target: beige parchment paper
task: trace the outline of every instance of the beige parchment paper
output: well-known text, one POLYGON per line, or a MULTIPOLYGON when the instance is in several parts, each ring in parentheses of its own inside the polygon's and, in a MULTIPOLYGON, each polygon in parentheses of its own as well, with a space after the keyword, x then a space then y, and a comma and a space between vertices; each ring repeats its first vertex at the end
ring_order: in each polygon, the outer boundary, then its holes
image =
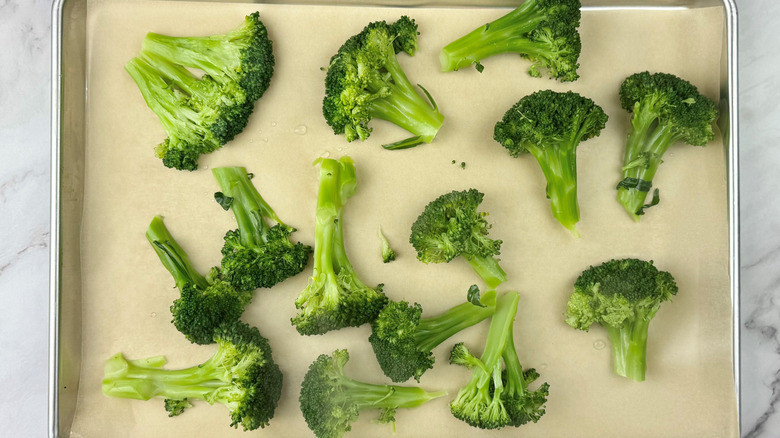
MULTIPOLYGON (((233 436, 312 437, 298 409, 299 384, 316 355, 347 347, 352 358, 346 370, 355 378, 386 384, 369 346, 367 325, 315 337, 300 337, 290 323, 296 295, 305 287, 310 269, 269 290, 259 290, 243 317, 269 338, 286 381, 277 414, 268 428, 247 433, 229 428, 227 408, 199 402, 175 420, 167 417, 160 400, 142 401, 107 398, 100 392, 104 361, 120 350, 130 359, 165 354, 171 368, 194 365, 210 357, 215 347, 191 345, 170 323, 169 305, 179 294, 143 235, 153 215, 163 215, 170 230, 203 273, 219 262, 222 235, 236 224, 211 198, 218 188, 209 170, 215 166, 242 165, 255 174, 254 184, 282 218, 300 230, 293 237, 312 244, 318 171, 311 163, 318 157, 353 156, 358 170, 359 190, 345 208, 345 237, 349 257, 366 283, 384 283, 389 298, 420 302, 429 316, 463 301, 469 285, 479 282, 464 260, 429 266, 418 262, 408 240, 410 226, 426 203, 449 190, 475 187, 485 193, 484 210, 490 212, 491 236, 503 240, 501 263, 510 278, 503 288, 517 290, 521 295, 514 336, 522 364, 536 369, 551 386, 546 415, 535 425, 481 432, 451 417, 447 404, 468 379, 469 371, 446 364, 449 349, 457 339, 481 351, 488 323, 471 328, 435 349, 437 365, 422 377, 420 385, 429 390, 447 390, 450 395, 397 415, 396 437, 617 437, 714 438, 738 435, 733 374, 724 151, 719 138, 703 149, 676 144, 668 153, 655 181, 663 201, 635 225, 614 198, 630 116, 618 106, 617 90, 624 77, 643 70, 671 72, 694 82, 705 95, 718 100, 723 21, 721 9, 592 11, 583 13, 580 80, 566 84, 527 76, 528 62, 512 54, 486 59, 482 75, 472 69, 440 74, 437 53, 446 43, 505 12, 487 8, 374 8, 94 0, 88 7, 88 135, 82 247, 83 285, 83 349, 79 401, 71 436, 88 438, 233 436), (222 33, 258 9, 274 43, 276 73, 245 131, 224 148, 200 160, 200 170, 190 173, 164 168, 152 150, 166 135, 122 66, 139 51, 147 31, 178 35, 222 33), (404 13, 416 18, 421 32, 418 55, 399 59, 410 78, 430 90, 446 119, 435 143, 404 151, 384 151, 379 145, 406 137, 406 132, 379 120, 369 141, 348 144, 328 128, 321 114, 324 68, 343 41, 372 20, 394 20, 404 13), (493 124, 522 96, 543 88, 576 91, 595 100, 611 117, 601 136, 581 144, 578 150, 582 239, 574 239, 551 216, 540 169, 531 156, 514 159, 492 139, 493 124), (598 327, 588 333, 572 330, 562 320, 575 277, 585 268, 619 256, 650 259, 676 277, 680 291, 674 302, 663 305, 650 329, 647 382, 639 384, 613 375, 608 335, 598 327), (400 256, 396 262, 383 265, 376 231, 380 225, 400 256)), ((376 413, 365 411, 347 437, 393 436, 392 426, 373 424, 376 413)))

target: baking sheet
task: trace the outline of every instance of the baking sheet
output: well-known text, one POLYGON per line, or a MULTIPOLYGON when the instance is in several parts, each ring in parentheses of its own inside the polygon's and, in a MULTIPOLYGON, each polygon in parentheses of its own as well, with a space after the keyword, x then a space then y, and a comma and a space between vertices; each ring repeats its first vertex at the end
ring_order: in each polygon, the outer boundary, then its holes
MULTIPOLYGON (((318 172, 310 163, 319 156, 352 155, 358 168, 359 188, 345 210, 347 251, 365 282, 384 283, 389 298, 419 301, 431 316, 463 300, 465 289, 477 280, 463 261, 427 266, 415 260, 408 238, 410 225, 428 201, 452 189, 478 188, 486 194, 483 206, 494 226, 490 236, 504 240, 502 263, 510 278, 505 287, 522 293, 514 335, 522 364, 537 368, 551 386, 546 415, 537 424, 482 432, 452 418, 446 405, 468 379, 468 371, 444 364, 453 339, 435 350, 438 365, 423 376, 421 387, 447 390, 451 395, 416 409, 399 411, 395 436, 479 436, 598 437, 627 435, 637 437, 729 437, 738 435, 733 377, 725 167, 720 137, 706 148, 672 147, 654 184, 661 189, 662 203, 634 225, 614 198, 629 115, 619 107, 616 90, 625 76, 643 70, 672 72, 693 82, 705 94, 717 101, 723 31, 723 8, 664 11, 588 11, 583 14, 580 80, 570 85, 526 76, 527 62, 510 55, 484 60, 485 72, 439 73, 438 51, 446 43, 503 13, 496 9, 379 8, 155 2, 91 2, 88 15, 88 117, 82 254, 83 344, 79 401, 71 435, 79 437, 199 436, 205 434, 231 434, 226 408, 201 403, 176 419, 167 418, 160 400, 145 402, 107 398, 99 392, 104 360, 120 350, 130 359, 165 354, 171 367, 193 365, 212 355, 213 347, 191 345, 171 326, 168 307, 178 293, 143 236, 151 216, 160 214, 201 271, 218 263, 223 232, 235 226, 232 217, 217 206, 210 195, 218 189, 208 169, 223 165, 244 165, 253 173, 260 192, 287 222, 299 228, 296 238, 311 244, 318 172), (147 31, 180 35, 222 33, 257 9, 270 32, 277 59, 276 75, 245 131, 223 149, 201 159, 199 172, 185 173, 164 168, 151 149, 166 136, 122 67, 138 50, 147 31), (404 137, 404 132, 378 120, 368 142, 348 144, 329 130, 320 113, 325 65, 343 41, 374 19, 392 20, 407 12, 420 25, 420 50, 415 58, 399 57, 408 76, 429 89, 447 119, 435 143, 406 151, 386 152, 378 145, 404 137), (574 240, 551 216, 540 169, 531 156, 513 160, 492 138, 492 126, 518 98, 542 88, 576 91, 597 101, 611 117, 601 137, 582 143, 578 151, 582 239, 574 240), (648 382, 638 384, 613 376, 608 339, 604 331, 576 332, 562 321, 572 282, 583 268, 616 257, 645 257, 676 276, 681 291, 673 303, 664 305, 652 325, 648 350, 648 382), (399 261, 382 265, 375 231, 380 224, 399 254, 399 261)), ((351 351, 350 374, 368 381, 385 382, 367 342, 368 326, 310 338, 300 337, 289 323, 295 297, 305 285, 310 269, 270 290, 259 290, 243 318, 269 338, 286 379, 283 397, 272 424, 257 434, 276 437, 311 436, 297 408, 298 387, 309 363, 319 354, 346 347, 351 351)), ((366 411, 355 425, 351 437, 387 436, 392 427, 372 424, 373 413, 366 411)), ((487 330, 486 322, 457 337, 479 350, 487 330)))

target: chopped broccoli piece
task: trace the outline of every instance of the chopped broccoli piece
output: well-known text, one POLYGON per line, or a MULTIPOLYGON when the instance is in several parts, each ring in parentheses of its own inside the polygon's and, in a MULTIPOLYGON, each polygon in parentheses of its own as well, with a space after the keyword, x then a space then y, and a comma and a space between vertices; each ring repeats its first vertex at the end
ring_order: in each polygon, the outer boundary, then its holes
POLYGON ((259 19, 259 13, 255 12, 245 18, 241 26, 225 34, 202 37, 175 37, 149 33, 144 39, 141 54, 127 63, 125 68, 139 88, 148 106, 158 117, 168 135, 167 139, 156 147, 155 152, 166 167, 192 171, 196 169, 199 156, 220 148, 243 130, 254 108, 254 103, 268 88, 274 67, 272 44, 265 27, 259 19), (206 74, 200 79, 186 68, 200 69, 206 74))
POLYGON ((335 134, 344 134, 347 141, 368 139, 372 130, 368 125, 372 118, 386 120, 412 133, 414 137, 384 146, 387 149, 404 149, 433 141, 444 119, 428 92, 420 86, 429 101, 424 100, 415 90, 399 64, 396 55, 402 51, 412 56, 417 52, 417 24, 407 16, 403 16, 392 25, 382 21, 370 23, 358 34, 348 39, 331 59, 325 81, 326 94, 323 103, 323 115, 335 134))
POLYGON ((497 298, 495 313, 492 318, 485 347, 481 358, 474 357, 462 343, 456 345, 451 352, 450 362, 472 370, 472 376, 467 385, 461 388, 456 398, 450 404, 451 411, 454 416, 472 426, 484 429, 499 429, 506 426, 518 427, 529 422, 537 422, 545 413, 544 407, 549 391, 549 385, 545 382, 535 390, 530 390, 529 385, 540 377, 534 369, 523 370, 516 352, 513 339, 513 325, 519 299, 517 292, 505 292, 497 298))
POLYGON ((313 272, 308 284, 295 301, 296 308, 300 309, 299 314, 292 318, 291 322, 302 335, 321 334, 346 327, 356 327, 373 321, 387 302, 387 298, 382 292, 382 285, 372 288, 361 281, 348 259, 344 245, 343 234, 343 208, 347 201, 355 192, 357 186, 356 171, 352 159, 345 156, 338 160, 330 159, 319 159, 320 169, 320 181, 316 212, 314 263, 313 272))
POLYGON ((253 430, 267 425, 273 416, 281 394, 283 375, 273 360, 270 345, 257 329, 240 322, 220 326, 213 334, 218 347, 216 353, 203 364, 181 370, 166 370, 161 368, 167 362, 162 355, 139 360, 128 360, 119 352, 105 363, 102 391, 106 396, 144 400, 159 397, 165 398, 165 408, 172 416, 180 414, 183 409, 190 406, 187 400, 203 400, 211 404, 217 403, 224 404, 229 409, 233 427, 243 426, 244 430, 253 430))
POLYGON ((309 428, 317 438, 339 438, 352 429, 350 424, 358 418, 360 411, 368 409, 381 409, 378 421, 384 423, 395 422, 395 413, 397 409, 416 407, 436 398, 446 395, 445 392, 426 392, 422 388, 367 383, 355 380, 345 375, 343 368, 349 359, 348 350, 335 350, 331 356, 321 355, 311 364, 302 384, 299 401, 301 410, 309 428))
POLYGON ((491 56, 503 53, 516 53, 533 62, 528 73, 534 77, 541 77, 540 68, 546 69, 549 77, 563 81, 575 81, 579 76, 577 72, 581 45, 578 29, 580 22, 580 0, 526 0, 521 6, 506 15, 480 27, 444 47, 439 55, 442 71, 451 71, 474 65, 481 74, 484 67, 480 61, 491 56))
POLYGON ((629 76, 622 84, 620 90, 621 106, 632 115, 630 133, 626 144, 622 174, 623 178, 617 186, 618 194, 617 198, 632 218, 638 222, 646 209, 657 204, 660 200, 657 188, 653 194, 653 199, 649 204, 645 204, 647 195, 652 187, 652 181, 661 163, 664 154, 672 144, 680 141, 696 146, 704 146, 714 138, 712 123, 716 120, 718 113, 715 103, 700 93, 694 85, 672 74, 643 72, 629 76))
POLYGON ((591 100, 573 92, 560 93, 548 90, 533 93, 523 98, 505 113, 504 118, 495 125, 494 139, 508 150, 511 156, 515 157, 530 152, 537 160, 547 181, 546 194, 550 200, 553 216, 576 237, 580 237, 576 225, 580 218, 577 194, 577 180, 576 151, 580 142, 599 136, 608 119, 603 110, 591 100))
POLYGON ((475 271, 485 282, 489 289, 494 289, 506 280, 506 274, 500 266, 495 256, 499 255, 502 241, 488 238, 488 232, 491 227, 485 219, 486 213, 476 211, 485 196, 475 188, 464 191, 455 191, 441 196, 428 204, 412 226, 411 231, 410 242, 418 253, 418 259, 425 263, 447 263, 458 256, 464 256, 475 271))
POLYGON ((574 285, 574 291, 569 300, 566 318, 566 323, 576 329, 588 331, 593 323, 603 326, 610 336, 614 355, 614 366, 616 374, 638 381, 644 381, 646 372, 646 351, 649 323, 656 314, 662 302, 671 300, 672 296, 677 294, 678 288, 671 274, 657 269, 652 262, 635 259, 610 260, 599 266, 588 268, 579 276, 574 285))
POLYGON ((189 341, 199 344, 209 344, 214 342, 214 330, 223 323, 237 321, 252 298, 251 292, 238 291, 233 286, 219 278, 219 271, 214 267, 207 277, 202 276, 194 267, 186 253, 173 238, 160 216, 156 216, 151 222, 146 232, 147 238, 163 265, 172 275, 180 292, 180 297, 175 300, 170 308, 173 316, 173 324, 189 341))
POLYGON ((490 290, 484 295, 478 305, 468 302, 455 306, 438 316, 421 318, 422 308, 420 304, 411 305, 405 301, 397 302, 390 301, 372 324, 372 333, 369 338, 376 357, 385 375, 395 382, 401 382, 413 377, 419 382, 420 376, 433 366, 435 360, 431 350, 460 331, 472 326, 493 315, 495 311, 495 291, 490 290))
POLYGON ((299 273, 305 268, 312 250, 310 246, 290 242, 290 236, 296 229, 285 224, 261 196, 251 181, 245 167, 218 167, 212 171, 222 191, 222 197, 232 199, 229 206, 236 218, 238 229, 228 231, 225 236, 222 251, 223 258, 221 264, 223 278, 240 291, 251 291, 261 287, 269 288, 282 281, 299 273), (274 221, 275 225, 269 226, 267 221, 274 221))
POLYGON ((387 240, 380 227, 378 230, 378 235, 380 239, 382 247, 382 259, 384 263, 388 263, 395 260, 397 256, 396 253, 390 245, 389 241, 387 240))

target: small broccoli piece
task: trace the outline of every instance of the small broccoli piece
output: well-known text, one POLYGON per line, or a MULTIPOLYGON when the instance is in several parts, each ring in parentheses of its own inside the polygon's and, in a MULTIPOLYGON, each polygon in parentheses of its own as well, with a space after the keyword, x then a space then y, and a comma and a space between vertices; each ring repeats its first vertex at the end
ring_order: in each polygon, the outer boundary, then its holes
POLYGON ((617 186, 618 194, 617 199, 635 221, 639 222, 646 209, 655 205, 659 202, 658 188, 654 191, 652 201, 646 205, 646 197, 652 187, 652 181, 661 163, 664 154, 673 143, 683 142, 696 146, 704 146, 714 138, 712 123, 717 119, 718 113, 715 102, 700 94, 694 85, 674 75, 663 73, 652 74, 644 72, 629 76, 622 84, 620 90, 621 106, 632 114, 631 127, 625 148, 622 172, 623 178, 617 186))
POLYGON ((505 292, 497 298, 495 313, 492 318, 485 347, 481 358, 474 357, 462 343, 455 346, 450 354, 450 362, 472 370, 472 376, 467 385, 461 388, 456 398, 450 404, 451 411, 454 416, 472 426, 484 429, 498 429, 508 426, 518 427, 529 422, 537 422, 545 413, 544 407, 549 391, 549 384, 543 383, 535 390, 530 390, 529 385, 540 377, 534 369, 523 370, 516 352, 513 339, 513 325, 519 299, 517 292, 505 292))
POLYGON ((167 362, 162 355, 139 360, 128 360, 119 352, 105 363, 102 391, 106 396, 144 400, 159 397, 166 398, 165 407, 172 415, 177 415, 189 405, 188 400, 204 400, 210 404, 219 403, 228 407, 231 418, 231 427, 243 426, 244 430, 253 430, 267 425, 273 416, 281 394, 283 375, 273 360, 270 345, 257 329, 239 322, 220 326, 213 334, 218 347, 216 353, 203 364, 181 370, 166 370, 161 368, 167 362))
POLYGON ((428 204, 412 226, 411 231, 410 242, 418 253, 418 259, 425 263, 447 263, 458 256, 464 256, 475 271, 485 282, 489 289, 494 289, 506 280, 506 274, 500 266, 495 256, 499 255, 502 241, 488 238, 488 232, 491 227, 485 219, 486 213, 476 211, 485 196, 475 188, 464 191, 455 191, 441 196, 428 204))
POLYGON ((367 383, 355 380, 345 375, 343 368, 349 359, 348 350, 335 350, 331 356, 321 355, 311 364, 302 384, 299 401, 301 410, 309 428, 319 438, 339 438, 352 429, 350 424, 358 418, 360 411, 368 409, 377 409, 381 411, 378 421, 383 423, 394 422, 396 409, 417 407, 433 399, 446 395, 445 392, 427 392, 417 387, 410 387, 367 383))
POLYGON ((296 229, 285 224, 261 196, 251 181, 245 167, 219 167, 212 170, 221 190, 222 198, 227 199, 238 224, 238 229, 228 231, 225 236, 222 251, 223 258, 221 264, 223 278, 240 291, 251 291, 261 287, 269 288, 282 281, 299 273, 305 268, 312 250, 310 246, 290 242, 290 236, 296 229), (274 221, 275 225, 269 226, 268 221, 274 221))
POLYGON ((368 139, 372 130, 368 125, 372 118, 376 118, 388 121, 412 133, 414 137, 384 146, 387 149, 404 149, 433 141, 444 120, 430 94, 420 86, 429 101, 424 100, 415 90, 399 64, 396 55, 402 51, 413 57, 417 49, 417 24, 407 16, 403 16, 392 25, 382 21, 370 23, 358 34, 348 39, 331 59, 325 81, 326 94, 323 103, 323 115, 335 134, 344 134, 347 141, 368 139))
POLYGON ((505 113, 504 118, 495 125, 494 139, 508 150, 511 156, 516 157, 522 154, 531 153, 539 163, 547 182, 546 195, 550 199, 553 216, 576 237, 580 237, 576 225, 580 218, 577 194, 577 178, 576 151, 580 142, 599 136, 608 119, 603 110, 591 100, 572 92, 560 93, 546 90, 533 93, 523 98, 505 113))
POLYGON ((181 399, 183 400, 167 399, 164 400, 164 406, 165 410, 169 413, 168 416, 172 417, 180 415, 187 409, 193 406, 188 400, 187 398, 181 399))
POLYGON ((646 351, 649 323, 656 314, 662 302, 671 300, 672 296, 677 294, 678 288, 671 274, 657 269, 652 262, 635 259, 610 260, 599 266, 588 268, 579 276, 574 285, 574 291, 569 300, 565 322, 574 328, 586 331, 595 323, 605 327, 610 337, 614 355, 614 367, 617 374, 639 382, 645 380, 646 368, 646 351))
POLYGON ((474 65, 480 73, 484 68, 480 61, 491 56, 503 53, 516 53, 533 62, 528 73, 534 77, 541 77, 540 68, 546 69, 549 77, 562 81, 573 81, 579 78, 577 71, 581 45, 578 29, 580 22, 580 0, 526 0, 520 7, 500 18, 478 28, 444 47, 439 55, 442 71, 452 71, 474 65))
POLYGON ((168 135, 167 139, 156 147, 155 152, 166 167, 192 171, 196 169, 199 156, 216 150, 231 140, 245 128, 256 102, 269 86, 274 67, 273 45, 257 12, 245 17, 241 26, 225 34, 202 37, 174 37, 151 33, 146 35, 140 55, 124 66, 139 88, 148 106, 158 117, 168 135), (200 69, 205 73, 200 79, 186 68, 200 69))
POLYGON ((435 360, 431 350, 462 330, 472 326, 491 316, 495 311, 495 291, 489 291, 482 297, 481 306, 468 302, 455 306, 438 316, 421 318, 422 308, 420 304, 411 305, 405 301, 397 302, 390 301, 372 324, 372 333, 369 338, 376 357, 385 375, 395 382, 402 382, 414 377, 418 382, 423 373, 432 367, 435 360))
POLYGON ((387 302, 387 298, 382 292, 382 285, 372 288, 361 281, 347 257, 343 237, 343 209, 348 199, 355 193, 357 185, 356 172, 352 159, 345 156, 338 160, 330 159, 321 159, 316 162, 320 164, 320 181, 316 213, 314 260, 313 272, 308 284, 295 301, 296 308, 300 310, 299 314, 292 318, 291 322, 302 335, 321 334, 346 327, 356 327, 373 321, 387 302))
POLYGON ((213 342, 214 330, 223 323, 237 321, 252 298, 251 292, 238 291, 231 285, 220 278, 218 270, 214 267, 206 278, 194 268, 186 253, 173 238, 160 216, 156 216, 151 222, 146 232, 147 238, 163 265, 172 275, 180 292, 180 297, 174 301, 170 309, 173 316, 172 324, 191 342, 199 344, 209 344, 213 342))
POLYGON ((384 263, 388 263, 395 260, 397 256, 396 253, 390 245, 389 241, 387 240, 380 227, 378 230, 378 235, 380 239, 382 247, 381 251, 382 255, 382 259, 384 263))

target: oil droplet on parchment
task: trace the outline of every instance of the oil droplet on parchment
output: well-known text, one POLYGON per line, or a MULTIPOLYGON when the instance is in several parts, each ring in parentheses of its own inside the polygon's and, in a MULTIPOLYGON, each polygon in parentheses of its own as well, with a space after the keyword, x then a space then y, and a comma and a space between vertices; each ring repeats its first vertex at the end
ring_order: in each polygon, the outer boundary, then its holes
POLYGON ((307 132, 307 126, 302 124, 295 127, 294 132, 295 134, 300 135, 305 135, 307 132))
POLYGON ((602 340, 595 340, 593 344, 594 349, 599 350, 601 350, 605 348, 606 346, 606 342, 602 340))

